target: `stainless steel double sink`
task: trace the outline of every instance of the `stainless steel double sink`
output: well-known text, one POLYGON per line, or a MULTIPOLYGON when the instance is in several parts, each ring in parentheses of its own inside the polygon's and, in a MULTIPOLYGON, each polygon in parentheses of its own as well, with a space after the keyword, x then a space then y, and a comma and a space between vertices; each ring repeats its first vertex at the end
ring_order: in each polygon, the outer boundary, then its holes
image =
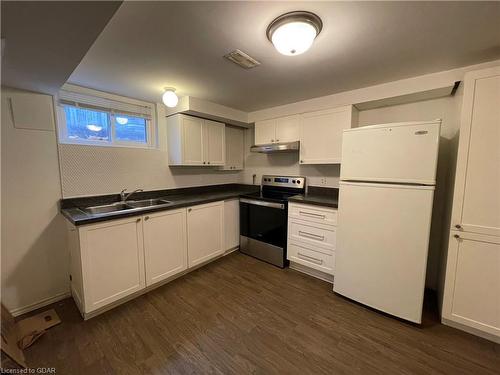
POLYGON ((95 215, 100 214, 112 213, 120 211, 136 211, 153 207, 159 207, 171 205, 173 202, 167 200, 162 198, 155 198, 157 199, 134 200, 122 202, 117 202, 109 204, 103 205, 93 206, 80 209, 89 214, 95 215))

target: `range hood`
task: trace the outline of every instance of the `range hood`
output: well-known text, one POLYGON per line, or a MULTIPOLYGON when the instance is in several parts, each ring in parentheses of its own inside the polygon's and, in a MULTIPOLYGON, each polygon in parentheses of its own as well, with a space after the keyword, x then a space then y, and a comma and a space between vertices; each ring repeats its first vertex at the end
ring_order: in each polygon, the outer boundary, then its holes
POLYGON ((280 143, 276 143, 261 145, 255 145, 250 148, 250 152, 269 153, 274 153, 297 152, 299 149, 300 143, 298 140, 293 142, 280 143))

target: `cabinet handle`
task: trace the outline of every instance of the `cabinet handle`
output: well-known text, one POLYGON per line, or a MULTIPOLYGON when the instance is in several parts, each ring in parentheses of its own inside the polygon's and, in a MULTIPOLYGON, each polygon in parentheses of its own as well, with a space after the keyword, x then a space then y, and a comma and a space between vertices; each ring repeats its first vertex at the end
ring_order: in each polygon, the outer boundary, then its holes
POLYGON ((210 164, 210 162, 207 163, 210 164))
POLYGON ((303 163, 303 160, 300 160, 300 163, 303 163))
POLYGON ((279 142, 279 139, 276 139, 276 142, 279 142))
POLYGON ((145 221, 149 220, 149 216, 146 216, 145 219, 145 221))
POLYGON ((203 163, 204 164, 206 164, 205 160, 203 163))
POLYGON ((188 212, 191 212, 193 210, 190 208, 188 208, 188 212))
POLYGON ((463 227, 459 224, 457 224, 456 223, 455 228, 461 230, 462 228, 463 227))
POLYGON ((271 142, 274 143, 276 141, 273 139, 271 139, 271 142))
POLYGON ((324 241, 324 236, 322 236, 311 233, 300 231, 299 232, 299 236, 306 237, 314 239, 317 239, 321 241, 324 241))
POLYGON ((323 260, 309 256, 302 254, 299 252, 298 254, 299 258, 302 258, 306 260, 310 261, 319 265, 323 264, 323 260))
POLYGON ((325 215, 311 213, 303 211, 299 211, 299 214, 306 216, 315 217, 323 219, 325 219, 325 215))
POLYGON ((139 218, 135 220, 137 221, 136 222, 138 223, 142 220, 139 218))
POLYGON ((457 233, 456 235, 455 233, 454 238, 459 239, 460 239, 460 237, 457 233))

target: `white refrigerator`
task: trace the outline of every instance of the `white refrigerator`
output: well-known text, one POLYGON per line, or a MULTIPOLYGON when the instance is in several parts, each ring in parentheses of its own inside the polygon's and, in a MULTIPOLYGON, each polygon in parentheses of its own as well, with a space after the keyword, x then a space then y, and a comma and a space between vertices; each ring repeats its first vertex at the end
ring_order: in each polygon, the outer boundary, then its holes
POLYGON ((397 317, 417 323, 421 322, 432 211, 438 153, 441 120, 425 122, 397 123, 369 126, 345 130, 343 134, 342 159, 340 178, 339 205, 334 291, 353 300, 397 317))

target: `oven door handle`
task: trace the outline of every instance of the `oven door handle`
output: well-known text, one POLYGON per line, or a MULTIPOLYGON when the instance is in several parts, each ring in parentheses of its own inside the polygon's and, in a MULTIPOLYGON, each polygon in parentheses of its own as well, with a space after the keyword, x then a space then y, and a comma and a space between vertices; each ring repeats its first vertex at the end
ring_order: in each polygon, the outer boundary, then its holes
POLYGON ((269 202, 267 201, 255 200, 244 198, 240 198, 240 202, 255 205, 263 206, 272 208, 285 209, 285 205, 281 203, 269 202))

